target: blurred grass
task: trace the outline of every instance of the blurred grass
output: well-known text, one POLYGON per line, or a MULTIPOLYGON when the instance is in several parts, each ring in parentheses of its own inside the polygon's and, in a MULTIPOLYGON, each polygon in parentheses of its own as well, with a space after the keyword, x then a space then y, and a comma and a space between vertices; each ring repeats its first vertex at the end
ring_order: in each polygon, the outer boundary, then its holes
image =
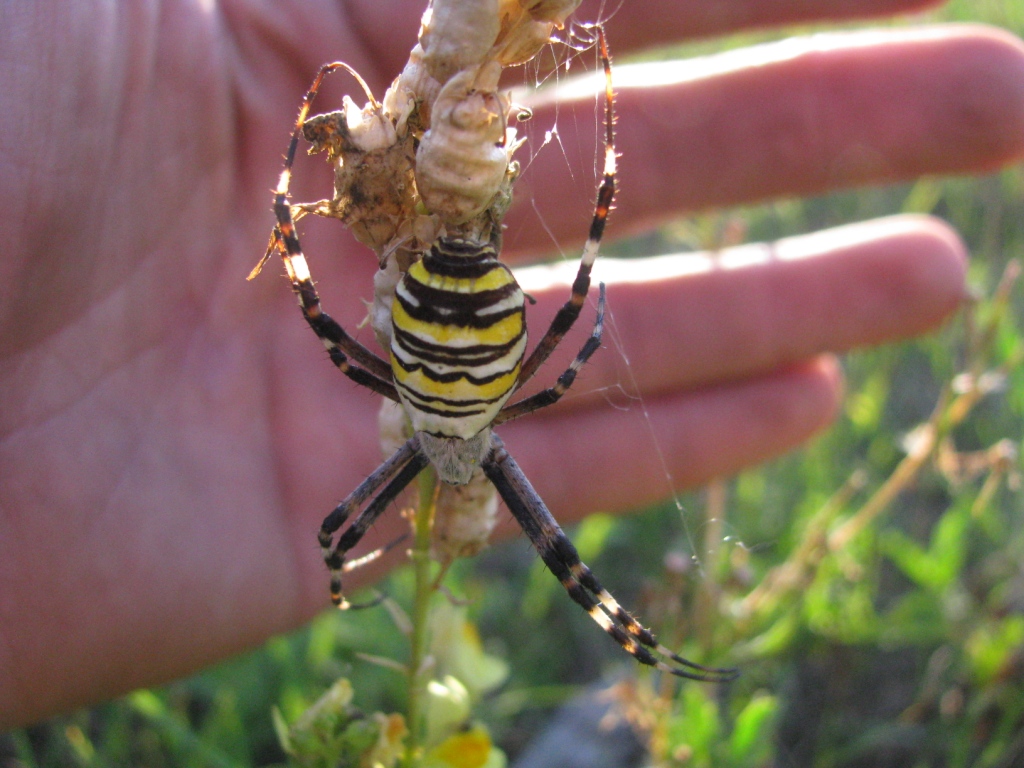
MULTIPOLYGON (((513 754, 549 719, 549 709, 592 680, 627 677, 629 695, 658 765, 731 766, 1024 766, 1024 529, 1017 454, 1024 416, 1024 373, 1020 369, 1022 294, 1019 286, 999 301, 987 300, 931 338, 850 355, 845 361, 850 393, 840 423, 806 449, 708 490, 626 519, 592 516, 572 534, 587 562, 672 645, 697 658, 730 649, 745 673, 726 693, 692 683, 679 689, 639 671, 568 598, 522 539, 494 548, 473 562, 457 562, 449 579, 454 592, 474 598, 470 611, 489 650, 508 660, 513 674, 501 692, 484 700, 476 713, 513 754), (859 518, 927 435, 930 422, 935 443, 876 516, 859 518), (951 425, 949 408, 975 384, 996 382, 961 421, 951 425), (847 539, 843 525, 852 518, 868 521, 847 539)), ((356 658, 359 653, 403 659, 405 644, 385 610, 322 614, 311 626, 197 676, 0 737, 0 766, 258 766, 285 763, 270 714, 274 707, 291 723, 341 674, 352 679, 358 705, 367 710, 400 711, 406 682, 399 673, 356 658)), ((1018 167, 980 179, 925 179, 911 185, 862 190, 725 212, 686 220, 632 246, 643 253, 706 246, 739 226, 747 240, 767 240, 896 212, 933 213, 956 225, 971 248, 970 282, 982 296, 992 296, 1009 262, 1024 255, 1024 172, 1018 167)), ((932 17, 948 20, 985 21, 1024 35, 1024 0, 958 0, 932 17)), ((408 573, 398 573, 388 590, 401 601, 411 591, 408 573)))

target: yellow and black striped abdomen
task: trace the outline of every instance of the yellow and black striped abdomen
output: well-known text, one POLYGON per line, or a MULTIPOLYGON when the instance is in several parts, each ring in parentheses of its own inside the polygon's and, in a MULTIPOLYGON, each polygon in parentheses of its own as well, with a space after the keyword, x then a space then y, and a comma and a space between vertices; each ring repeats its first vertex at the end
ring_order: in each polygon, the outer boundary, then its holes
POLYGON ((515 388, 526 346, 524 296, 510 270, 498 261, 492 246, 464 240, 442 238, 404 275, 397 288, 392 310, 393 330, 391 361, 395 384, 415 430, 438 435, 468 439, 489 425, 515 388))

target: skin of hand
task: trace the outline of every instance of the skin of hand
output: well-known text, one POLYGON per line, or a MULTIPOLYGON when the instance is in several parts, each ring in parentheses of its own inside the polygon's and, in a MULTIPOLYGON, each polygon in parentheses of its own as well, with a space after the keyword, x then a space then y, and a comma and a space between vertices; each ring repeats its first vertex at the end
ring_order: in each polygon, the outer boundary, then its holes
MULTIPOLYGON (((271 192, 299 101, 319 63, 344 57, 380 95, 404 61, 419 25, 420 2, 53 2, 0 4, 3 240, 0 285, 0 727, 12 727, 197 670, 300 624, 327 605, 327 577, 314 536, 324 515, 379 463, 375 397, 340 376, 304 323, 275 262, 251 284, 243 278, 262 253, 272 223, 271 192)), ((592 508, 626 509, 668 494, 663 470, 650 462, 651 427, 676 483, 688 487, 787 451, 825 427, 836 414, 843 385, 832 353, 922 333, 951 315, 964 295, 965 249, 946 224, 926 217, 900 217, 719 254, 713 269, 700 256, 655 258, 623 269, 607 259, 598 264, 620 340, 651 416, 649 421, 608 407, 599 390, 622 380, 611 352, 597 353, 573 398, 501 430, 509 446, 559 519, 570 522, 592 508)), ((962 26, 835 36, 732 54, 707 68, 667 65, 662 83, 626 66, 617 69, 621 190, 609 235, 638 232, 683 211, 931 174, 984 172, 1024 153, 1024 47, 991 28, 962 26)), ((650 0, 623 4, 607 27, 615 55, 674 40, 772 24, 895 14, 929 5, 921 0, 846 0, 836 3, 650 0)), ((524 276, 539 304, 529 312, 535 339, 569 291, 562 279, 584 239, 592 202, 566 167, 591 168, 594 154, 583 141, 578 155, 542 152, 518 194, 544 213, 542 228, 523 206, 509 215, 506 258, 521 266, 554 238, 569 254, 565 270, 524 276)), ((302 231, 326 309, 350 330, 361 320, 376 260, 336 224, 302 231)), ((296 180, 295 199, 312 199, 325 193, 330 173, 311 164, 296 180)), ((559 128, 594 137, 593 97, 559 128)), ((378 544, 405 525, 389 514, 378 544)), ((560 372, 560 359, 537 375, 544 386, 560 372)), ((380 574, 372 567, 348 580, 353 588, 380 574)), ((551 125, 554 108, 540 105, 534 120, 551 125)))

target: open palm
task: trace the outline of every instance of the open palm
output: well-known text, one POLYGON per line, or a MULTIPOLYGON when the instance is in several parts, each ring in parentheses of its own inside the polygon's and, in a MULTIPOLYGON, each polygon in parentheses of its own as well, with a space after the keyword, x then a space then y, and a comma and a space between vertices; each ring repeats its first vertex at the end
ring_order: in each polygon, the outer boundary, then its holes
MULTIPOLYGON (((0 275, 0 725, 12 725, 190 671, 304 621, 327 602, 326 578, 314 536, 323 514, 377 464, 376 398, 352 385, 328 363, 274 267, 252 284, 243 279, 267 244, 272 186, 299 98, 319 63, 343 57, 380 93, 401 66, 416 35, 420 2, 59 3, 0 3, 0 138, 3 252, 0 275)), ((1024 151, 1024 60, 1018 43, 988 29, 960 28, 938 33, 899 33, 855 45, 834 41, 792 57, 769 52, 740 66, 656 87, 619 85, 623 194, 609 234, 633 231, 684 209, 930 173, 992 169, 1024 151)), ((841 384, 829 352, 922 332, 952 312, 962 294, 962 247, 947 227, 929 219, 898 219, 779 246, 778 259, 688 275, 679 260, 650 262, 620 280, 609 266, 609 304, 675 480, 688 486, 789 449, 825 425, 834 413, 841 384)), ((569 520, 594 507, 625 508, 669 492, 645 460, 648 425, 585 394, 507 429, 510 445, 554 512, 569 520)), ((542 155, 522 189, 544 214, 545 231, 524 211, 510 215, 509 256, 523 262, 533 249, 582 245, 591 200, 567 174, 563 154, 542 155)), ((755 0, 733 0, 717 18, 701 16, 708 4, 652 0, 625 5, 608 27, 617 53, 682 37, 789 19, 757 17, 755 0)), ((322 227, 306 245, 327 309, 350 329, 361 319, 375 261, 338 226, 322 227)), ((537 289, 534 328, 542 327, 568 289, 537 289)), ((896 11, 922 2, 849 0, 848 14, 896 11)), ((616 381, 613 362, 596 356, 583 391, 616 381)), ((593 137, 591 108, 559 126, 593 137)))

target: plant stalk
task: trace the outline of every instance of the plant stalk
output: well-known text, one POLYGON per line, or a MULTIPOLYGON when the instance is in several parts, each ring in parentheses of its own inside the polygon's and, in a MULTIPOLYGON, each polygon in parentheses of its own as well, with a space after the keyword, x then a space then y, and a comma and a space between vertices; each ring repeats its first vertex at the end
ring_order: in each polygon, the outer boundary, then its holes
POLYGON ((426 693, 425 666, 428 642, 427 622, 430 599, 434 589, 431 562, 431 534, 437 494, 437 480, 433 467, 428 466, 418 477, 419 498, 413 520, 414 540, 411 556, 414 572, 415 590, 411 616, 412 626, 410 646, 407 719, 409 731, 404 762, 405 768, 415 768, 422 758, 423 716, 426 693))

